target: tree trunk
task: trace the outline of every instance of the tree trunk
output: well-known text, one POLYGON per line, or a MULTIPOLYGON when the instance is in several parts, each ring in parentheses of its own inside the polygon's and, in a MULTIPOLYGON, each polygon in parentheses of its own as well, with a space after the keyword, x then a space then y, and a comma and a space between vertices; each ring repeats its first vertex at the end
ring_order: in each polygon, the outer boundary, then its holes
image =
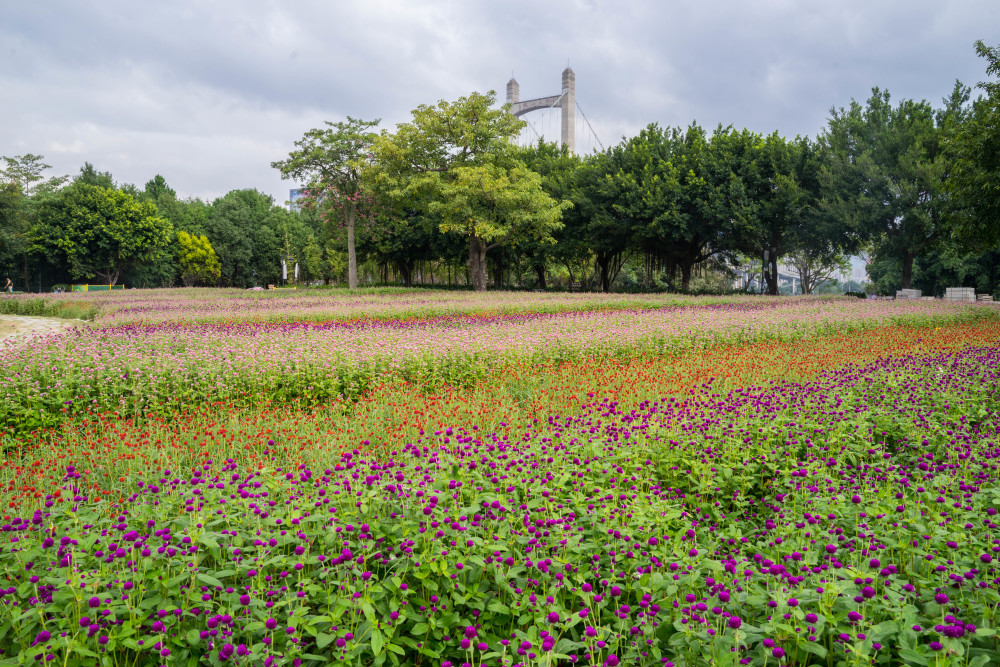
POLYGON ((913 269, 914 253, 908 250, 904 250, 903 254, 902 275, 902 284, 901 289, 911 289, 912 285, 912 277, 913 269))
POLYGON ((495 253, 494 260, 494 273, 493 280, 495 288, 500 289, 503 285, 503 279, 504 267, 501 256, 495 253))
POLYGON ((22 277, 24 281, 25 288, 24 289, 25 292, 30 292, 31 273, 30 268, 28 255, 26 253, 23 257, 23 266, 22 277))
POLYGON ((611 260, 611 256, 604 255, 602 260, 602 254, 597 254, 597 261, 599 269, 601 288, 602 292, 606 293, 610 292, 609 265, 611 260))
POLYGON ((777 261, 777 253, 772 253, 769 259, 769 270, 768 293, 771 295, 778 295, 779 291, 777 261))
POLYGON ((692 265, 684 261, 681 265, 681 291, 686 292, 689 290, 692 270, 692 265))
POLYGON ((403 285, 408 287, 412 287, 412 275, 413 273, 412 260, 408 262, 404 260, 396 262, 396 267, 402 279, 403 285))
POLYGON ((357 261, 355 246, 355 225, 356 211, 355 202, 349 200, 345 206, 345 216, 347 231, 348 261, 348 283, 349 289, 354 289, 358 288, 357 261))
POLYGON ((475 236, 471 236, 469 243, 469 253, 468 266, 474 290, 478 292, 486 291, 488 277, 486 259, 486 245, 482 240, 475 236))
POLYGON ((544 290, 546 289, 546 274, 544 265, 537 265, 534 267, 537 277, 537 288, 544 290))

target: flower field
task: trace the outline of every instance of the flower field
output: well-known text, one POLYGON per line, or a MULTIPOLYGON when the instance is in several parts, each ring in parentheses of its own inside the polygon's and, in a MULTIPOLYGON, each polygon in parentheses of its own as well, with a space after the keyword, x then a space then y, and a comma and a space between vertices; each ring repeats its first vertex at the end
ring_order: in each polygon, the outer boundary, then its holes
POLYGON ((521 303, 507 295, 381 294, 354 297, 281 295, 228 306, 220 293, 208 292, 204 309, 184 290, 116 295, 89 325, 0 349, 6 421, 0 479, 0 665, 425 665, 433 667, 592 665, 985 665, 1000 661, 999 618, 1000 319, 993 306, 824 299, 698 300, 535 295, 521 303))

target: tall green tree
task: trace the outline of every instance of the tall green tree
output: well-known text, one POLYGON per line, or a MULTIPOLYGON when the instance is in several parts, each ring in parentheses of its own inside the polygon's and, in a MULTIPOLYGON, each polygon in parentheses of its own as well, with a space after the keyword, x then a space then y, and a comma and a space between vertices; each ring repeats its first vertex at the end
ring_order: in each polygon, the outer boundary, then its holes
MULTIPOLYGON (((980 249, 1000 242, 1000 81, 988 81, 977 84, 987 95, 974 103, 970 114, 958 124, 948 144, 948 152, 953 161, 953 168, 947 183, 948 189, 955 199, 959 212, 957 229, 967 243, 980 249)), ((1000 47, 989 46, 978 40, 975 45, 978 55, 987 61, 986 75, 1000 76, 1000 47)))
POLYGON ((346 122, 325 122, 328 127, 310 130, 294 144, 298 149, 291 152, 287 160, 271 162, 271 167, 279 169, 284 179, 293 178, 307 183, 308 196, 318 200, 327 209, 335 209, 340 213, 347 230, 348 262, 348 284, 351 289, 357 288, 357 260, 355 244, 355 229, 359 196, 361 196, 361 184, 360 171, 367 162, 372 146, 378 135, 371 130, 379 125, 380 120, 366 121, 349 117, 346 122))
POLYGON ((542 176, 542 188, 554 201, 572 201, 573 207, 563 211, 561 227, 553 232, 552 237, 555 242, 545 242, 529 237, 519 244, 517 253, 535 277, 534 286, 540 289, 547 289, 547 274, 551 267, 563 264, 565 255, 578 249, 576 242, 580 234, 581 209, 578 195, 581 189, 576 185, 580 170, 585 164, 584 158, 570 154, 565 146, 539 139, 536 144, 520 150, 518 157, 530 169, 542 176))
POLYGON ((0 169, 0 185, 4 190, 3 194, 5 211, 3 225, 0 229, 0 263, 17 270, 26 291, 30 289, 31 278, 40 264, 46 263, 44 226, 39 222, 38 213, 43 203, 55 197, 69 177, 65 176, 44 178, 43 172, 51 167, 43 162, 44 156, 29 154, 10 157, 4 155, 0 169))
POLYGON ((901 264, 901 283, 904 290, 912 287, 914 259, 929 250, 949 232, 947 210, 943 187, 948 165, 942 150, 942 128, 931 105, 924 101, 904 100, 893 107, 888 92, 876 88, 864 106, 854 100, 848 108, 832 109, 828 126, 820 137, 826 159, 820 173, 825 197, 825 214, 853 232, 858 240, 868 240, 874 244, 877 254, 894 256, 901 264))
POLYGON ((155 202, 163 198, 171 198, 176 199, 176 191, 168 185, 164 177, 157 173, 153 178, 145 183, 143 193, 155 202))
POLYGON ((729 249, 736 217, 744 200, 743 185, 734 169, 730 155, 732 149, 729 129, 719 128, 710 140, 703 128, 694 123, 687 130, 661 128, 653 123, 624 145, 623 167, 614 177, 619 189, 617 210, 632 221, 637 239, 653 252, 664 258, 668 273, 672 278, 675 268, 680 270, 682 291, 689 289, 693 267, 729 249))
POLYGON ((177 232, 177 240, 178 254, 176 258, 181 270, 181 279, 185 286, 191 287, 197 284, 206 285, 214 284, 221 277, 221 268, 218 258, 207 237, 203 236, 193 236, 182 230, 177 232))
POLYGON ((422 105, 413 111, 411 122, 399 124, 394 135, 384 131, 373 147, 376 168, 372 173, 375 180, 389 183, 388 190, 396 201, 404 200, 439 217, 441 232, 461 235, 468 242, 468 265, 474 287, 478 292, 486 289, 488 279, 486 257, 488 251, 503 243, 516 244, 526 238, 551 239, 552 232, 559 228, 561 213, 570 204, 555 201, 543 191, 540 177, 517 159, 512 141, 525 124, 503 108, 495 108, 495 92, 473 93, 454 102, 441 101, 435 106, 422 105))
POLYGON ((116 186, 110 172, 99 172, 90 162, 85 162, 79 173, 74 179, 74 183, 80 183, 105 188, 115 188, 116 186))
POLYGON ((77 182, 62 191, 57 198, 47 203, 40 213, 41 220, 47 227, 49 245, 65 258, 70 272, 76 278, 99 277, 111 285, 116 284, 121 274, 143 264, 155 261, 168 247, 172 232, 170 223, 158 217, 154 206, 117 190, 77 182))
MULTIPOLYGON (((221 268, 221 281, 224 285, 244 287, 255 284, 255 241, 258 229, 266 225, 275 207, 271 197, 254 189, 232 190, 213 202, 208 215, 203 224, 207 236, 218 257, 221 268)), ((272 262, 276 267, 280 257, 274 257, 272 262)))

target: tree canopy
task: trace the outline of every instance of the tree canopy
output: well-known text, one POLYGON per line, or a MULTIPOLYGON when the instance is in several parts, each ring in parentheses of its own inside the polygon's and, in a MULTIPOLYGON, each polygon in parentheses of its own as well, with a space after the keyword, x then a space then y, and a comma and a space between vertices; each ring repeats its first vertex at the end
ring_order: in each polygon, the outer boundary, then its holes
POLYGON ((347 121, 325 123, 329 127, 309 130, 296 144, 297 150, 291 152, 287 160, 272 162, 271 166, 280 170, 283 178, 294 178, 307 183, 305 196, 312 198, 321 210, 339 210, 342 214, 347 233, 349 288, 354 289, 358 286, 355 235, 357 209, 361 187, 360 173, 367 163, 372 146, 378 136, 373 130, 381 120, 367 121, 348 116, 347 121))
POLYGON ((440 216, 440 231, 462 235, 468 242, 468 266, 475 290, 485 290, 487 283, 486 253, 504 242, 514 244, 526 238, 549 240, 553 231, 559 228, 561 213, 571 203, 554 201, 542 188, 540 178, 518 160, 511 141, 525 124, 503 108, 495 108, 495 92, 475 93, 452 102, 441 101, 435 106, 422 105, 413 111, 411 122, 398 124, 395 134, 383 133, 374 146, 373 180, 388 184, 390 196, 423 205, 427 211, 440 216))
POLYGON ((164 253, 170 241, 172 230, 170 223, 157 216, 155 208, 151 203, 138 201, 130 195, 114 189, 77 182, 62 191, 58 197, 47 203, 41 214, 41 220, 46 228, 47 244, 66 259, 70 274, 79 279, 99 277, 114 286, 122 273, 144 262, 155 261, 164 253))

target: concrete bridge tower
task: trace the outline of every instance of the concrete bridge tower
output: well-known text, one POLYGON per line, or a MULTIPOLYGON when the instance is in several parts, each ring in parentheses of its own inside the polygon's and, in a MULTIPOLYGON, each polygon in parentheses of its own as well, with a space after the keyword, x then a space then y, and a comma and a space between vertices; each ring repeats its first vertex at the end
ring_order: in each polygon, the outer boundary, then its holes
POLYGON ((562 73, 562 85, 561 94, 521 101, 519 97, 519 85, 513 77, 507 84, 506 93, 506 100, 511 106, 511 113, 516 117, 522 116, 532 111, 552 108, 559 104, 561 115, 561 144, 567 147, 569 153, 573 154, 575 150, 575 74, 571 68, 567 67, 562 73))

